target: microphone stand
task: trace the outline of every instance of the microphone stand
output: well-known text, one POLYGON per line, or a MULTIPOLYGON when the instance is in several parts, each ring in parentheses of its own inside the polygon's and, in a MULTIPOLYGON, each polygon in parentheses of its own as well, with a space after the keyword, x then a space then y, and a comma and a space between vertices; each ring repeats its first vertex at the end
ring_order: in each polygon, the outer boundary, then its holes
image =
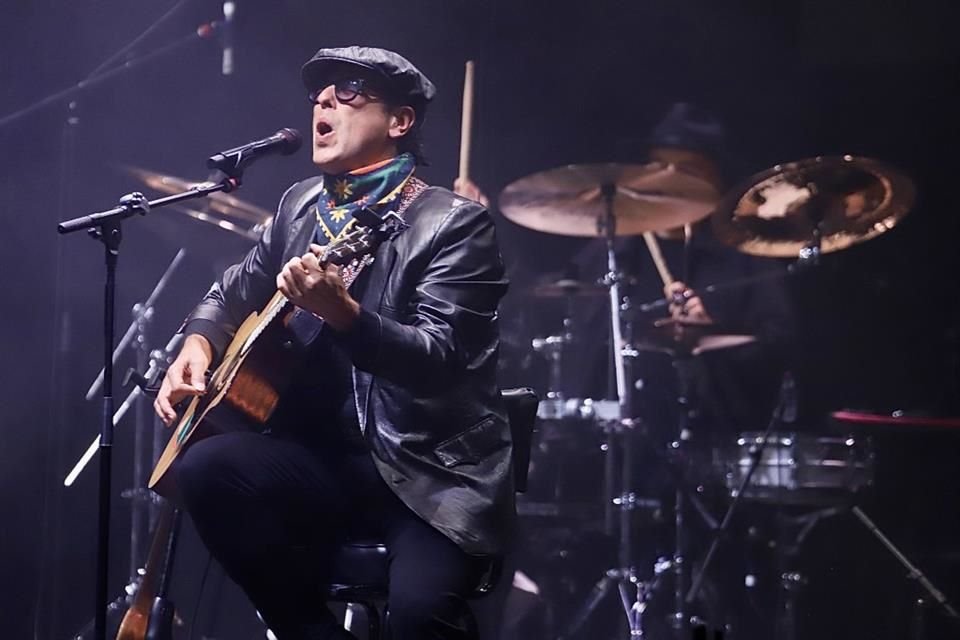
POLYGON ((65 234, 85 230, 103 245, 106 270, 104 293, 104 382, 102 392, 102 411, 99 449, 100 463, 98 486, 98 534, 95 600, 95 639, 106 640, 107 590, 109 555, 109 523, 114 404, 113 399, 113 359, 116 277, 116 270, 122 238, 121 222, 136 215, 145 215, 152 209, 190 199, 203 197, 215 192, 231 192, 241 185, 241 172, 237 171, 234 175, 226 175, 221 181, 201 183, 184 192, 150 201, 143 194, 134 192, 123 196, 117 207, 62 222, 57 226, 58 233, 65 234))
MULTIPOLYGON (((170 278, 181 262, 186 252, 181 248, 175 256, 145 302, 134 308, 134 317, 127 331, 121 339, 113 353, 114 364, 133 339, 142 340, 142 328, 144 320, 148 320, 152 316, 157 299, 164 289, 170 278)), ((85 398, 89 401, 95 396, 103 381, 104 371, 101 370, 87 391, 85 398)), ((141 371, 146 369, 147 362, 138 367, 141 371)))

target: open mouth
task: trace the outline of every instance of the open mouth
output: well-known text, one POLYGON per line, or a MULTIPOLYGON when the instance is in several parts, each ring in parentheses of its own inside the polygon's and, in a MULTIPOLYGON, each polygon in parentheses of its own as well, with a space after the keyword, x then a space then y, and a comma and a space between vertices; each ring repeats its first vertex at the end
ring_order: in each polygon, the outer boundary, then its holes
POLYGON ((316 127, 316 131, 319 137, 325 136, 333 131, 333 127, 324 122, 319 122, 316 127))

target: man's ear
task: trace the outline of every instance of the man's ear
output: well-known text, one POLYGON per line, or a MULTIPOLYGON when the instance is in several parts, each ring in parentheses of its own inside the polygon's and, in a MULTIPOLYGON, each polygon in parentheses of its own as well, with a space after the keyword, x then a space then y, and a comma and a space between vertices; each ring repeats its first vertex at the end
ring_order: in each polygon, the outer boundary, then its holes
POLYGON ((399 139, 408 133, 413 127, 416 121, 416 114, 413 108, 409 106, 402 106, 394 109, 391 114, 389 134, 392 139, 399 139))

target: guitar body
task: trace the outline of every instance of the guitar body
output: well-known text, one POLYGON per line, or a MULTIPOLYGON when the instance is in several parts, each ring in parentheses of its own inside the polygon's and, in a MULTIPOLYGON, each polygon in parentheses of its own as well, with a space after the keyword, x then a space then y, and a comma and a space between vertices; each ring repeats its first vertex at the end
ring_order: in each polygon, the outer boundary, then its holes
MULTIPOLYGON (((296 368, 296 357, 301 353, 286 326, 295 310, 279 290, 261 311, 250 314, 237 330, 220 364, 211 377, 205 394, 192 399, 176 427, 151 476, 148 486, 159 494, 176 501, 177 495, 171 467, 181 452, 191 443, 216 434, 245 427, 262 428, 276 407, 282 392, 287 387, 296 368)), ((383 241, 408 228, 397 213, 391 212, 382 217, 367 209, 362 209, 354 214, 362 226, 326 247, 319 261, 324 264, 348 265, 352 261, 372 254, 383 241)))
POLYGON ((226 351, 222 361, 209 380, 207 393, 192 399, 176 427, 152 474, 148 486, 159 494, 171 499, 176 498, 176 490, 171 472, 172 463, 189 444, 213 435, 239 429, 260 429, 270 417, 278 403, 280 395, 289 383, 295 364, 293 344, 285 327, 285 321, 292 312, 292 308, 279 291, 260 312, 254 312, 241 324, 226 351))

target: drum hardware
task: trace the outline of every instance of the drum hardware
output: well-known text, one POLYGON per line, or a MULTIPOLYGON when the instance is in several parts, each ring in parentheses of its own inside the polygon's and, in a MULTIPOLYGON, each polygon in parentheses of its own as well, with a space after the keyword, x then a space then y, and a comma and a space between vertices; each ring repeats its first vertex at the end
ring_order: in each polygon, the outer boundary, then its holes
POLYGON ((781 522, 798 526, 797 533, 790 545, 778 545, 784 549, 784 560, 780 577, 782 591, 785 597, 779 612, 775 637, 792 640, 796 637, 796 603, 799 593, 807 583, 806 576, 787 566, 793 563, 786 560, 797 556, 804 539, 820 520, 850 512, 873 535, 906 570, 907 579, 915 581, 919 595, 912 597, 914 612, 910 637, 916 640, 924 638, 923 632, 925 612, 928 602, 924 594, 928 594, 956 624, 960 628, 960 614, 949 600, 929 579, 880 529, 858 505, 846 505, 822 509, 796 517, 780 517, 781 522))
POLYGON ((763 434, 750 448, 750 464, 736 489, 719 526, 715 528, 711 542, 703 562, 693 580, 690 588, 683 599, 685 604, 692 604, 703 585, 703 581, 722 540, 726 534, 737 508, 746 492, 770 441, 770 436, 780 425, 792 423, 796 417, 796 392, 792 375, 788 372, 784 374, 781 384, 778 402, 773 411, 763 434))
MULTIPOLYGON (((623 341, 621 323, 625 313, 666 310, 673 300, 665 299, 634 307, 618 295, 623 279, 611 250, 613 236, 644 234, 649 246, 653 231, 683 226, 708 215, 705 200, 679 190, 680 177, 671 185, 665 176, 661 195, 679 205, 673 214, 630 192, 629 181, 643 182, 643 166, 603 165, 570 165, 520 179, 502 192, 499 205, 506 216, 522 226, 560 235, 606 238, 609 270, 604 282, 610 295, 612 346, 620 413, 604 426, 612 439, 605 469, 605 487, 616 486, 618 461, 629 468, 630 459, 623 418, 628 415, 626 375, 630 360, 651 349, 673 355, 676 367, 707 350, 733 347, 756 341, 755 336, 685 319, 666 318, 649 323, 629 342, 623 341)), ((797 258, 784 270, 760 274, 698 289, 703 296, 794 273, 818 264, 820 255, 862 242, 891 229, 909 210, 915 196, 911 180, 872 159, 845 157, 817 158, 775 167, 752 178, 714 209, 713 223, 718 239, 739 251, 756 255, 797 258)), ((738 447, 751 447, 746 458, 738 457, 727 479, 734 498, 719 526, 702 504, 684 493, 685 478, 676 479, 675 521, 678 535, 673 557, 658 560, 652 581, 640 582, 624 551, 631 532, 621 527, 619 567, 606 571, 583 606, 572 619, 564 637, 575 634, 616 583, 633 637, 642 636, 647 602, 668 571, 677 576, 673 619, 678 635, 688 627, 687 606, 695 600, 709 562, 739 500, 763 501, 763 492, 773 487, 769 471, 779 478, 785 471, 792 489, 781 489, 799 504, 822 504, 825 491, 864 487, 871 482, 870 460, 858 441, 848 444, 846 439, 809 439, 793 434, 771 440, 769 423, 764 436, 745 432, 738 447), (684 593, 685 549, 683 513, 693 504, 715 534, 706 559, 689 591, 684 593), (811 459, 808 448, 818 443, 837 450, 811 459)), ((685 389, 679 395, 682 420, 677 439, 667 445, 668 468, 679 476, 690 431, 686 426, 694 412, 685 389)), ((793 616, 795 596, 806 580, 799 572, 783 565, 779 580, 787 598, 780 620, 793 616)), ((622 491, 608 491, 607 514, 619 507, 621 519, 633 504, 629 472, 620 476, 622 491)), ((541 297, 598 295, 598 288, 583 287, 574 281, 565 289, 561 286, 539 292, 541 297)), ((571 405, 555 402, 542 407, 543 416, 570 417, 582 408, 575 399, 571 405)), ((797 544, 818 519, 834 513, 828 509, 806 516, 797 544)), ((772 420, 792 421, 790 406, 784 407, 783 393, 772 420)), ((607 517, 604 528, 610 532, 613 518, 607 517)), ((678 371, 682 388, 685 372, 678 371)), ((667 271, 657 264, 662 277, 667 271)))
POLYGON ((531 345, 534 351, 545 356, 549 364, 548 381, 548 387, 545 396, 547 400, 562 400, 564 395, 561 390, 563 353, 567 345, 573 342, 570 317, 563 319, 564 333, 560 335, 554 335, 533 339, 531 345))
POLYGON ((520 225, 540 231, 572 236, 604 238, 607 252, 607 273, 603 280, 610 301, 611 352, 615 373, 615 394, 619 413, 603 425, 607 440, 604 467, 605 510, 604 531, 611 535, 618 528, 618 566, 606 571, 591 595, 572 619, 565 635, 575 635, 616 582, 632 637, 641 637, 646 597, 631 560, 633 541, 631 510, 636 503, 632 491, 634 421, 628 418, 632 411, 632 387, 628 381, 629 355, 634 351, 622 337, 624 304, 621 287, 627 280, 618 265, 614 247, 615 237, 680 227, 707 216, 720 198, 715 186, 704 178, 685 172, 673 164, 656 162, 645 165, 620 165, 614 164, 570 165, 532 175, 512 183, 500 194, 499 205, 505 216, 520 225))
POLYGON ((594 421, 600 423, 616 423, 619 419, 620 411, 619 402, 611 400, 596 400, 589 398, 571 398, 555 397, 541 400, 538 407, 538 418, 542 420, 566 420, 573 419, 577 420, 594 421))
MULTIPOLYGON (((919 587, 930 595, 933 599, 957 625, 960 625, 960 614, 943 593, 937 589, 922 571, 912 563, 909 559, 856 504, 850 509, 854 515, 907 570, 908 579, 915 580, 919 587)), ((922 633, 923 608, 927 604, 921 595, 914 600, 915 609, 915 617, 914 632, 922 633)), ((920 640, 921 635, 916 638, 920 640)))

